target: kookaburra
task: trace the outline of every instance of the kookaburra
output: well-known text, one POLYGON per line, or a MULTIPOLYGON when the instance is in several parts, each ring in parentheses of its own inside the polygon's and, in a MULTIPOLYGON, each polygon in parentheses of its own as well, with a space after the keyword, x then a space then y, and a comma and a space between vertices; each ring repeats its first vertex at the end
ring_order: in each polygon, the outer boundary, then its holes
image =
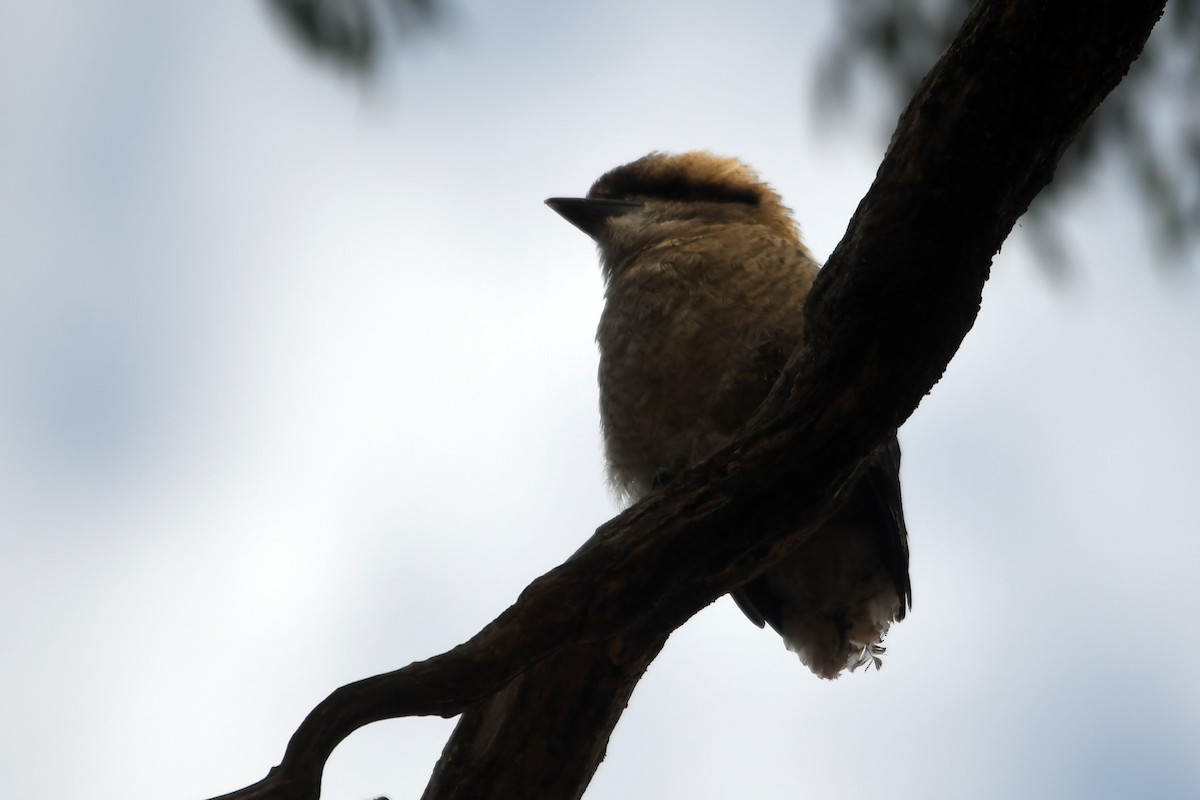
MULTIPOLYGON (((818 269, 781 197, 740 161, 703 152, 676 154, 654 153, 608 172, 595 182, 585 198, 552 198, 546 203, 597 242, 607 291, 598 331, 600 403, 603 435, 611 482, 632 503, 723 446, 763 401, 790 355, 803 342, 803 306, 818 269)), ((793 554, 732 594, 739 606, 760 628, 767 622, 815 674, 828 679, 866 664, 880 665, 881 643, 891 624, 903 618, 911 600, 907 539, 899 486, 899 447, 894 434, 882 445, 832 517, 793 554)))

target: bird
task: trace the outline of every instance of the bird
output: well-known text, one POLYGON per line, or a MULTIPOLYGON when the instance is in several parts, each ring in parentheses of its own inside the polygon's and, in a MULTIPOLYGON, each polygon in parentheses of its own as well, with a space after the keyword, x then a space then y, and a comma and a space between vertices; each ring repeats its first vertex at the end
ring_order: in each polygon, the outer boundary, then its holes
MULTIPOLYGON (((804 342, 803 307, 819 268, 781 196, 740 160, 703 151, 668 153, 656 151, 604 173, 583 197, 551 197, 545 203, 592 239, 598 247, 605 301, 596 336, 600 356, 598 374, 601 429, 610 484, 627 503, 636 502, 728 443, 764 400, 790 356, 804 342)), ((794 552, 730 594, 745 615, 761 629, 768 625, 814 674, 828 680, 863 666, 881 668, 885 634, 911 607, 908 540, 899 482, 900 448, 894 431, 874 452, 829 518, 794 552)))

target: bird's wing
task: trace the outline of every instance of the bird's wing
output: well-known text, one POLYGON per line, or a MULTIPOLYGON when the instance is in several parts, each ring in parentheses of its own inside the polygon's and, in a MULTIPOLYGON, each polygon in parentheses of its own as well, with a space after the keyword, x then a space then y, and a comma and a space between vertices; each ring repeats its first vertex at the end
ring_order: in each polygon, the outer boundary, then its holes
MULTIPOLYGON (((852 506, 851 514, 867 523, 875 535, 880 559, 895 587, 900 606, 895 619, 902 620, 911 604, 908 537, 903 511, 899 478, 900 450, 897 436, 893 433, 879 448, 851 491, 847 493, 843 507, 852 506)), ((765 575, 760 575, 730 594, 746 616, 759 627, 768 624, 782 634, 783 616, 782 602, 769 587, 765 575)))
POLYGON ((895 586, 900 602, 897 620, 903 619, 912 599, 909 569, 909 551, 908 536, 903 509, 899 476, 901 453, 897 437, 894 432, 877 451, 875 457, 867 467, 862 480, 873 501, 871 505, 872 513, 876 521, 874 528, 878 536, 881 559, 895 586))

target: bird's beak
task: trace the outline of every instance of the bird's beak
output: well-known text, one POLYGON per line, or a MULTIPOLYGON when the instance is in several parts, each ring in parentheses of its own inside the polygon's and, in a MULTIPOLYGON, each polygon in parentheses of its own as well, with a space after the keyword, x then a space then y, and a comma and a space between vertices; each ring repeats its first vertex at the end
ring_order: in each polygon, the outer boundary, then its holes
POLYGON ((547 205, 571 223, 594 239, 597 239, 605 221, 611 218, 636 211, 644 207, 641 202, 628 200, 589 198, 550 198, 545 201, 547 205))

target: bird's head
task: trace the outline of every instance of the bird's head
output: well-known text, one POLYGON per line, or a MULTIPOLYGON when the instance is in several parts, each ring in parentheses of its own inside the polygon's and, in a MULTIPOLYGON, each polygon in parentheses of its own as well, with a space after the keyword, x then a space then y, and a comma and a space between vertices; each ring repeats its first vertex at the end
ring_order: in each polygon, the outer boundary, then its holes
POLYGON ((609 171, 596 181, 585 198, 550 198, 545 203, 597 242, 607 277, 620 268, 623 263, 657 245, 719 233, 735 225, 759 225, 778 235, 799 241, 795 224, 778 194, 758 178, 757 174, 739 160, 700 151, 679 154, 653 153, 609 171))

